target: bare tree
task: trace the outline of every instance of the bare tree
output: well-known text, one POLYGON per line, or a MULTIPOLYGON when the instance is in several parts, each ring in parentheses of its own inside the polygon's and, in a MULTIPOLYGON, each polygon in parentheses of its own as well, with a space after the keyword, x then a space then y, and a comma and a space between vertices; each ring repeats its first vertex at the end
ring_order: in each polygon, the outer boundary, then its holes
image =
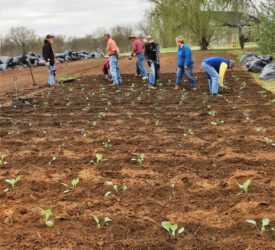
POLYGON ((14 27, 12 28, 11 28, 7 36, 7 38, 10 42, 16 46, 20 47, 22 49, 22 53, 25 54, 29 51, 31 43, 35 40, 36 40, 37 37, 34 31, 25 27, 14 27))

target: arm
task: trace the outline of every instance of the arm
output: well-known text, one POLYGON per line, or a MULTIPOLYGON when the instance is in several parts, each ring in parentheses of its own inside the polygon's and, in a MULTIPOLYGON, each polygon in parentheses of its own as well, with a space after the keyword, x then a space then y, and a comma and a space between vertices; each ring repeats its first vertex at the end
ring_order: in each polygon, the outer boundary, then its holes
POLYGON ((191 49, 189 47, 185 47, 184 50, 184 57, 185 55, 184 66, 185 68, 189 68, 188 67, 191 57, 191 49))
POLYGON ((220 66, 219 73, 220 78, 219 80, 219 84, 222 88, 224 85, 224 77, 226 72, 228 68, 228 64, 227 64, 224 62, 222 62, 220 66))

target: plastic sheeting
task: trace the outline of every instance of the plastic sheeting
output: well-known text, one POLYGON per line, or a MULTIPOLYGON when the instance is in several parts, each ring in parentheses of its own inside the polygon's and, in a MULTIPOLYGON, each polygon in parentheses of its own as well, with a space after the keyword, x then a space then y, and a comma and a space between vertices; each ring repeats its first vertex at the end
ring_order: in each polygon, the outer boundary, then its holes
POLYGON ((275 80, 275 62, 273 62, 264 67, 264 69, 263 69, 261 74, 260 77, 263 80, 275 80))
POLYGON ((246 66, 249 72, 260 73, 261 73, 266 66, 271 63, 273 59, 272 56, 263 57, 256 54, 248 54, 243 56, 242 56, 240 61, 246 66))

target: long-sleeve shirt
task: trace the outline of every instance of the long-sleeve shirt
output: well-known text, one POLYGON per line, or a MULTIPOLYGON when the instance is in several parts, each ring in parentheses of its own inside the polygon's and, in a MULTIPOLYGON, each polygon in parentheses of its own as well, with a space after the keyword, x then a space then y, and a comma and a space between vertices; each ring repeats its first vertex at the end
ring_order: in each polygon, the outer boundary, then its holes
POLYGON ((42 52, 44 60, 47 62, 49 62, 51 66, 55 65, 55 56, 54 51, 50 43, 46 40, 45 40, 43 48, 43 52, 42 52))
POLYGON ((203 62, 213 67, 219 74, 219 82, 220 86, 223 86, 224 81, 224 77, 227 70, 230 64, 230 60, 226 58, 220 57, 211 57, 203 60, 203 62))
POLYGON ((178 66, 181 67, 188 67, 193 65, 194 63, 192 56, 192 53, 189 45, 188 44, 184 44, 181 48, 179 48, 177 52, 178 60, 178 66))
POLYGON ((137 38, 137 39, 134 40, 132 46, 132 51, 136 54, 138 54, 144 51, 144 44, 142 40, 141 42, 141 40, 137 38))
POLYGON ((155 43, 149 43, 145 45, 145 58, 148 60, 150 60, 159 65, 160 65, 160 48, 159 44, 155 43))

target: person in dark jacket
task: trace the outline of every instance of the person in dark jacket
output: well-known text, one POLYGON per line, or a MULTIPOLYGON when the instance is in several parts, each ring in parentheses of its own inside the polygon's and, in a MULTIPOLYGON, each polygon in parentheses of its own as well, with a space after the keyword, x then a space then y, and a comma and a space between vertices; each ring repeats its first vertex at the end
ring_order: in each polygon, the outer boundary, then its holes
POLYGON ((159 44, 155 43, 152 37, 151 36, 147 36, 143 41, 145 44, 145 58, 147 61, 149 68, 150 66, 150 71, 148 81, 149 85, 148 87, 152 89, 156 89, 157 82, 159 78, 160 62, 160 48, 159 44))
POLYGON ((208 82, 209 86, 210 93, 214 96, 218 95, 219 90, 219 86, 220 86, 222 90, 223 86, 224 78, 227 69, 233 69, 235 65, 235 62, 226 58, 220 57, 211 57, 203 60, 201 65, 202 69, 204 69, 207 74, 209 78, 208 82))
POLYGON ((48 83, 50 87, 54 87, 56 83, 56 75, 55 60, 55 56, 54 51, 52 47, 52 45, 54 41, 55 36, 51 34, 49 34, 48 36, 47 34, 45 41, 44 40, 43 53, 43 57, 46 62, 46 66, 47 65, 49 70, 49 74, 48 83))
POLYGON ((177 53, 178 61, 177 75, 176 84, 175 90, 178 90, 183 89, 183 83, 182 78, 185 73, 190 83, 192 91, 193 90, 197 90, 197 86, 193 72, 194 62, 192 58, 192 53, 190 48, 188 44, 185 44, 183 37, 180 36, 176 38, 176 42, 178 49, 177 53))

